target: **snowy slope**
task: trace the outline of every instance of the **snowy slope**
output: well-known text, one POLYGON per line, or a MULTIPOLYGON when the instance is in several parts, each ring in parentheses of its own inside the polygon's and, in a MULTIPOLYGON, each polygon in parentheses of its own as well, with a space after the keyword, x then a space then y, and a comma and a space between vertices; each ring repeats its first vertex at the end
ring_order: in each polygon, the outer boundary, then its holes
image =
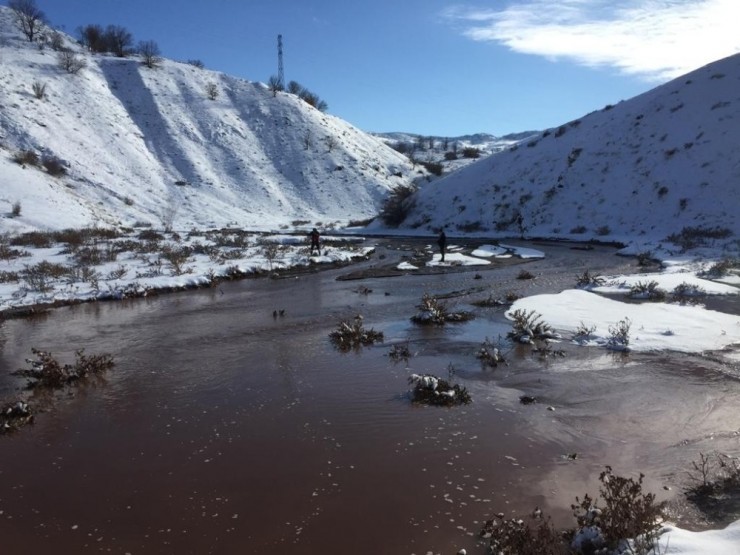
POLYGON ((423 187, 416 197, 415 207, 403 226, 407 228, 433 229, 446 224, 453 233, 466 231, 494 235, 516 235, 629 241, 638 239, 659 241, 687 226, 720 227, 740 232, 740 95, 740 54, 714 63, 639 96, 557 127, 423 187))
POLYGON ((421 175, 407 159, 377 139, 285 92, 274 96, 264 85, 165 59, 158 68, 146 68, 136 56, 125 59, 86 53, 68 37, 67 44, 87 65, 76 75, 60 69, 55 51, 30 44, 18 32, 6 7, 0 9, 0 231, 106 224, 148 223, 184 228, 232 224, 256 228, 283 225, 295 219, 329 222, 368 218, 376 213, 388 190, 421 175), (20 150, 28 150, 65 161, 68 175, 56 178, 35 167, 22 168, 11 160, 20 150), (39 100, 32 92, 33 83, 46 84, 46 97, 39 100), (213 82, 219 94, 211 101, 205 88, 213 82), (12 204, 21 203, 21 215, 11 219, 12 204))

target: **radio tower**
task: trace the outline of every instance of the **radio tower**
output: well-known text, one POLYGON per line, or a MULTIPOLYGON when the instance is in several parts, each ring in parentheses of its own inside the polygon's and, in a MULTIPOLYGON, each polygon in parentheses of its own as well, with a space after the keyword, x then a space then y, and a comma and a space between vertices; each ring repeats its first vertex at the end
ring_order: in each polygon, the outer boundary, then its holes
POLYGON ((284 83, 283 53, 282 39, 282 35, 280 33, 278 36, 278 80, 280 87, 284 89, 285 84, 284 83))

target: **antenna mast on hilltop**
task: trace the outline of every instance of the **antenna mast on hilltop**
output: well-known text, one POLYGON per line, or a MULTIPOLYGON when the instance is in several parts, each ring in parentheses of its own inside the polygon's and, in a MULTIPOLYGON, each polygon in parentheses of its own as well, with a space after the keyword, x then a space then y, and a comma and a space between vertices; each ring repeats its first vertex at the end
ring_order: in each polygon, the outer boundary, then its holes
POLYGON ((281 88, 284 88, 285 85, 284 82, 283 53, 282 36, 280 33, 278 36, 278 82, 281 88))

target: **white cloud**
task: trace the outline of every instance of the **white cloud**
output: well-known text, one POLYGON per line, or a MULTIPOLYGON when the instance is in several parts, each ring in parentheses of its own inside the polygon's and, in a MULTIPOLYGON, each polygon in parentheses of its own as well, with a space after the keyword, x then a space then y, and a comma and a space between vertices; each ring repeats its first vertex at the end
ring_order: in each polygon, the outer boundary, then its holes
POLYGON ((443 12, 446 18, 461 25, 463 34, 474 40, 500 43, 517 52, 543 56, 554 59, 565 58, 586 66, 612 66, 627 74, 637 75, 653 80, 663 80, 675 77, 721 58, 740 52, 740 34, 737 30, 737 23, 740 19, 740 2, 736 0, 554 0, 523 0, 501 10, 454 7, 443 12))

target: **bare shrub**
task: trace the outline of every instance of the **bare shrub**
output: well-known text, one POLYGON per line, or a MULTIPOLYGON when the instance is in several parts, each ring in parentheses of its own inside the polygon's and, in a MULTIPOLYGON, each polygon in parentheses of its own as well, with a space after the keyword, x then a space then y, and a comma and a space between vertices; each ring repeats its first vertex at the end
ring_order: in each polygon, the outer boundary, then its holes
POLYGON ((611 230, 609 226, 608 225, 604 225, 599 227, 596 229, 596 234, 600 236, 605 236, 610 234, 611 230))
POLYGON ((490 553, 494 553, 498 555, 565 555, 569 552, 561 534, 555 530, 549 518, 530 517, 526 521, 520 518, 498 519, 487 520, 479 534, 483 538, 489 540, 490 553))
POLYGON ((70 50, 62 50, 57 53, 57 64, 61 69, 70 74, 76 74, 86 66, 86 61, 70 50))
POLYGON ((24 166, 33 166, 35 167, 39 165, 40 161, 38 154, 32 150, 27 149, 16 152, 11 159, 17 164, 24 166))
POLYGON ((710 240, 725 239, 732 236, 732 231, 727 228, 713 227, 715 228, 696 226, 698 227, 686 226, 679 232, 670 235, 665 239, 679 246, 684 250, 707 245, 710 240))
POLYGON ((517 279, 523 280, 527 280, 534 279, 535 275, 530 272, 526 270, 521 270, 517 276, 517 279))
POLYGON ((479 158, 481 155, 480 149, 473 147, 466 147, 462 149, 462 155, 464 158, 475 159, 479 158))
POLYGON ((339 350, 344 351, 348 351, 352 349, 358 349, 366 345, 370 345, 377 342, 382 342, 384 337, 382 332, 378 332, 373 329, 365 330, 363 323, 363 317, 359 314, 353 318, 353 322, 345 321, 341 321, 338 325, 336 330, 332 331, 329 335, 330 339, 339 350))
POLYGON ((412 357, 409 344, 408 342, 404 344, 397 344, 392 346, 388 354, 389 358, 395 362, 402 361, 400 360, 407 361, 412 357))
POLYGON ((696 302, 697 298, 706 295, 706 290, 700 286, 695 284, 690 284, 686 282, 682 282, 673 289, 672 294, 672 299, 674 302, 685 303, 696 302))
POLYGON ((603 277, 598 274, 591 274, 587 268, 580 276, 576 276, 576 286, 580 288, 584 288, 602 286, 607 282, 603 277))
POLYGON ((45 98, 46 94, 46 84, 36 81, 32 83, 31 89, 34 95, 37 99, 41 100, 45 98))
POLYGON ((75 361, 73 365, 67 364, 61 365, 50 353, 33 348, 32 353, 36 356, 36 360, 28 360, 32 368, 18 370, 12 374, 31 378, 27 386, 30 389, 46 388, 51 389, 59 389, 83 380, 92 375, 97 375, 113 367, 114 363, 111 355, 107 354, 86 356, 83 348, 75 351, 75 361))
MULTIPOLYGON (((606 470, 601 473, 599 477, 601 484, 600 492, 604 507, 598 507, 598 500, 593 499, 586 494, 582 500, 576 499, 576 504, 572 505, 573 512, 581 529, 598 527, 599 535, 595 541, 588 541, 593 548, 606 547, 610 553, 614 550, 621 552, 626 550, 637 555, 646 555, 656 546, 661 527, 661 520, 664 509, 664 503, 655 503, 656 494, 643 492, 642 486, 644 475, 640 474, 638 480, 614 475, 610 466, 606 466, 606 470)), ((574 542, 578 543, 578 534, 574 542)))
POLYGON ((579 342, 584 342, 590 340, 594 336, 596 329, 595 325, 588 326, 581 321, 575 330, 573 340, 579 342))
POLYGON ((215 100, 219 97, 219 91, 217 84, 212 82, 207 84, 205 89, 206 95, 210 100, 215 100))
POLYGON ((625 318, 614 325, 610 325, 608 329, 609 331, 609 336, 607 339, 607 347, 613 350, 618 350, 625 351, 629 350, 631 321, 629 318, 625 318))
POLYGON ((411 318, 412 322, 423 325, 443 325, 447 322, 462 322, 472 319, 472 314, 465 312, 450 312, 445 303, 441 302, 435 297, 425 293, 422 298, 421 304, 418 306, 419 312, 411 318))
POLYGON ((644 299, 652 301, 664 301, 667 295, 665 290, 661 289, 657 281, 649 281, 647 282, 639 281, 630 288, 629 296, 634 299, 644 299))
POLYGON ((199 69, 203 69, 205 66, 204 62, 199 59, 188 59, 186 63, 194 67, 199 69))
POLYGON ((145 66, 151 69, 160 65, 162 60, 160 56, 161 53, 157 43, 154 41, 151 40, 147 41, 141 41, 138 46, 138 51, 145 66))
POLYGON ((740 259, 726 258, 713 264, 706 270, 701 273, 702 276, 714 279, 726 276, 733 270, 740 267, 740 259))
POLYGON ((46 169, 47 173, 51 175, 56 177, 64 175, 68 172, 65 164, 58 158, 54 156, 45 156, 42 160, 42 166, 46 169))
POLYGON ((185 271, 183 266, 187 263, 192 253, 191 249, 187 247, 177 248, 173 248, 168 246, 162 249, 161 257, 170 264, 173 274, 177 276, 182 275, 185 271))
POLYGON ((61 264, 53 263, 46 261, 42 261, 38 263, 30 266, 26 265, 24 269, 20 274, 22 278, 27 284, 29 289, 41 292, 48 292, 53 288, 51 281, 64 277, 68 271, 68 267, 61 264))
POLYGON ((20 201, 16 201, 12 204, 11 211, 11 217, 17 217, 21 215, 22 206, 20 201))

